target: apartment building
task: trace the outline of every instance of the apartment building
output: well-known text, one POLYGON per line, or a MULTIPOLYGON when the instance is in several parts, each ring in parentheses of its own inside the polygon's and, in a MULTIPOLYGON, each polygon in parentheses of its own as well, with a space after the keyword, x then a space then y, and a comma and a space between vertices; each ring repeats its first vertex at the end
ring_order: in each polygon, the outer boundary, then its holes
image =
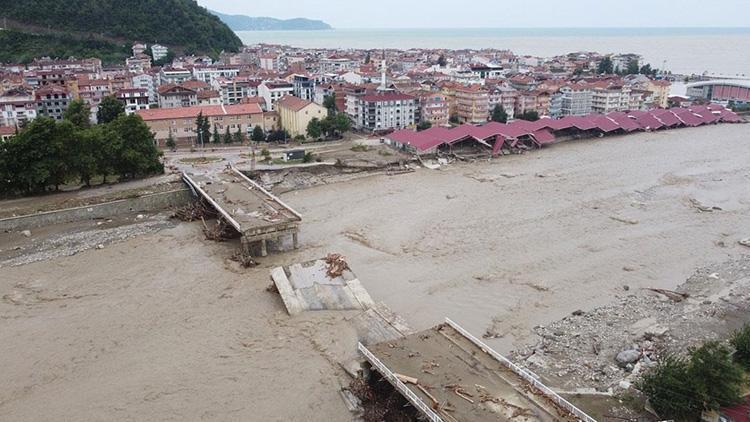
POLYGON ((222 101, 223 104, 228 105, 240 103, 245 98, 258 97, 258 88, 262 81, 241 77, 237 77, 230 79, 221 78, 214 80, 212 86, 221 93, 222 101))
POLYGON ((35 97, 32 91, 22 88, 14 88, 0 94, 0 126, 20 127, 37 117, 37 110, 35 97))
POLYGON ((192 89, 184 86, 169 84, 158 87, 158 102, 159 108, 165 109, 169 108, 190 107, 198 105, 197 90, 192 89))
POLYGON ((600 84, 595 86, 592 92, 592 112, 597 113, 604 114, 616 111, 625 111, 629 109, 630 105, 630 93, 631 89, 627 86, 619 84, 608 85, 604 86, 600 84))
POLYGON ((420 91, 416 94, 419 99, 419 122, 429 122, 433 127, 446 126, 449 124, 449 107, 445 96, 438 92, 420 91))
POLYGON ((150 108, 150 101, 148 91, 143 88, 125 88, 120 90, 115 94, 116 98, 125 104, 125 110, 126 114, 132 114, 140 110, 146 110, 150 108))
POLYGON ((210 84, 218 78, 231 79, 239 75, 240 69, 238 66, 219 65, 211 65, 207 66, 195 66, 193 69, 193 75, 194 79, 210 84))
POLYGON ((455 87, 456 114, 461 123, 478 124, 487 122, 489 114, 489 92, 483 87, 479 85, 472 85, 468 86, 455 87))
POLYGON ((43 116, 52 118, 56 120, 62 120, 64 113, 72 99, 70 94, 65 88, 55 85, 45 86, 35 91, 35 97, 37 105, 37 116, 43 116))
POLYGON ((277 101, 283 97, 289 95, 293 95, 294 92, 294 88, 293 84, 283 81, 267 81, 260 84, 258 88, 258 96, 263 97, 269 110, 273 110, 277 101))
POLYGON ((361 130, 378 130, 407 128, 416 125, 419 111, 417 98, 413 96, 391 92, 371 95, 347 95, 347 113, 354 123, 354 127, 361 130))

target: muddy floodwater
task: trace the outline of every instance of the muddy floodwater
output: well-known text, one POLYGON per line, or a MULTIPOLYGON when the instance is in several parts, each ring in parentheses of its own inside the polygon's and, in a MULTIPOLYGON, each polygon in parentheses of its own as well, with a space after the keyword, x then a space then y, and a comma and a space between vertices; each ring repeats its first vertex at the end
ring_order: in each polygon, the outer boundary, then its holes
POLYGON ((352 419, 337 391, 346 378, 337 362, 355 356, 356 336, 340 313, 324 312, 288 317, 279 296, 267 291, 270 268, 319 258, 331 252, 343 254, 374 301, 383 301, 417 330, 429 328, 449 317, 476 335, 488 334, 487 343, 502 353, 535 341, 532 327, 553 322, 579 309, 585 311, 607 304, 628 285, 628 289, 677 287, 699 267, 749 253, 737 240, 750 237, 750 125, 720 125, 560 144, 524 155, 393 176, 378 175, 286 193, 281 198, 303 215, 299 250, 269 256, 256 268, 244 269, 228 259, 240 242, 214 243, 203 239, 200 223, 186 223, 93 250, 21 266, 0 268, 0 420, 230 420, 347 421, 352 419))

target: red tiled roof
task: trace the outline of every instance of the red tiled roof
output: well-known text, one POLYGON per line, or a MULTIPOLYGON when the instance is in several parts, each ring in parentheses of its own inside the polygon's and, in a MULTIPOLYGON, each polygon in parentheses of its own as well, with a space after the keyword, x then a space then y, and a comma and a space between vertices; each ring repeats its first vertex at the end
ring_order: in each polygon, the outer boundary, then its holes
POLYGON ((136 112, 139 115, 146 121, 166 120, 175 119, 196 118, 201 111, 204 116, 211 117, 230 115, 262 114, 262 110, 258 104, 238 104, 236 105, 221 105, 199 106, 177 108, 140 110, 136 112))
POLYGON ((11 135, 15 134, 16 129, 14 127, 10 126, 0 126, 0 135, 5 135, 3 136, 11 135))
POLYGON ((312 104, 312 102, 290 95, 286 95, 280 99, 276 103, 278 107, 283 107, 291 110, 295 112, 299 111, 312 104))

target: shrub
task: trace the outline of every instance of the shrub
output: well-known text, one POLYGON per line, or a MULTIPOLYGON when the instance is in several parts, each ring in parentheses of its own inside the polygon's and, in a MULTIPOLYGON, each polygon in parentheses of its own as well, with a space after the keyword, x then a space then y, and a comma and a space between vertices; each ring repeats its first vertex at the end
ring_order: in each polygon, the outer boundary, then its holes
POLYGON ((735 332, 732 337, 731 342, 732 346, 737 350, 735 356, 737 361, 746 369, 750 371, 750 324, 746 324, 742 329, 735 332))
POLYGON ((702 407, 690 376, 688 359, 676 356, 667 356, 654 368, 646 372, 635 386, 648 397, 652 406, 662 418, 685 419, 694 419, 701 414, 702 407))

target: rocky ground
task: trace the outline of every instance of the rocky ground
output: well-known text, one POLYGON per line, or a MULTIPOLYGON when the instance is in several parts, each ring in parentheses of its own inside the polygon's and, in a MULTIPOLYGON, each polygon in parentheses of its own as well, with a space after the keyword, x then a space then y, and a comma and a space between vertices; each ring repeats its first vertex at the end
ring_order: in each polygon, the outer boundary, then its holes
POLYGON ((517 350, 513 355, 514 359, 542 377, 560 390, 584 392, 590 391, 619 393, 631 388, 641 372, 654 365, 667 353, 680 353, 707 340, 727 338, 731 332, 750 321, 750 254, 739 258, 698 269, 688 280, 674 291, 654 291, 646 289, 632 289, 624 285, 612 304, 587 312, 576 311, 571 315, 549 325, 535 327, 534 330, 541 340, 535 345, 517 350))

